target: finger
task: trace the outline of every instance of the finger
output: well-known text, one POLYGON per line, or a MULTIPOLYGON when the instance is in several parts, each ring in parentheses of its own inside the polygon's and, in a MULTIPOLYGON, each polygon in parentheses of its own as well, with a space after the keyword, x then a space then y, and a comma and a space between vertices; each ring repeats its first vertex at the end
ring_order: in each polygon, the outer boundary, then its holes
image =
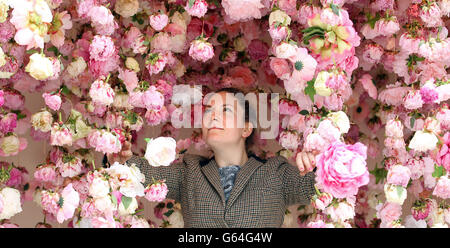
POLYGON ((302 157, 301 153, 298 153, 296 158, 296 162, 298 169, 299 167, 300 172, 303 172, 305 169, 302 161, 302 157))
POLYGON ((309 158, 310 163, 312 166, 313 169, 316 165, 315 156, 313 153, 312 153, 307 153, 309 158))
POLYGON ((131 143, 129 141, 125 141, 123 145, 122 151, 123 150, 129 150, 131 147, 131 143))
POLYGON ((122 151, 121 154, 122 157, 127 158, 132 156, 132 152, 129 150, 125 150, 127 151, 122 151))
POLYGON ((312 169, 312 167, 310 163, 309 158, 306 152, 304 152, 303 154, 302 152, 302 157, 303 161, 306 171, 311 171, 312 169))

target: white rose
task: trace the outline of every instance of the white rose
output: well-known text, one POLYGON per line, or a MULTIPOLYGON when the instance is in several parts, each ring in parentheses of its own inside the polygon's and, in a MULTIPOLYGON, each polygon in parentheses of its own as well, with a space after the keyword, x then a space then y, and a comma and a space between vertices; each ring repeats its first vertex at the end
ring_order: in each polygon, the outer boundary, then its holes
POLYGON ((326 71, 323 71, 319 72, 316 79, 314 83, 314 87, 315 89, 317 94, 321 96, 330 96, 332 92, 332 90, 326 86, 326 82, 329 77, 329 73, 326 71))
POLYGON ((43 54, 35 53, 34 54, 30 56, 30 60, 28 64, 25 69, 25 71, 29 73, 31 76, 37 80, 45 80, 50 77, 53 76, 53 65, 50 59, 46 57, 43 54))
POLYGON ((99 177, 95 177, 92 182, 89 188, 89 195, 93 197, 94 198, 98 198, 107 197, 110 190, 109 183, 108 181, 103 179, 99 177))
POLYGON ((0 67, 4 66, 6 63, 5 55, 2 48, 0 46, 0 67))
POLYGON ((297 50, 296 51, 296 47, 286 42, 283 42, 275 48, 275 51, 276 57, 286 59, 295 55, 297 50))
POLYGON ((407 196, 407 190, 404 188, 400 186, 385 184, 384 186, 384 190, 387 202, 396 203, 402 205, 407 196))
POLYGON ((18 213, 22 212, 21 203, 21 197, 20 193, 17 189, 6 187, 0 191, 1 196, 2 194, 3 202, 8 203, 3 205, 3 209, 1 213, 0 214, 0 220, 5 219, 10 219, 10 218, 18 213))
POLYGON ((124 195, 128 197, 144 196, 145 195, 144 191, 145 189, 142 183, 145 182, 145 177, 135 165, 128 166, 120 164, 116 161, 111 167, 106 170, 113 178, 112 183, 120 187, 119 191, 124 195), (116 180, 116 178, 120 178, 120 181, 116 180))
POLYGON ((87 64, 86 63, 82 57, 78 57, 77 59, 69 64, 67 68, 67 72, 69 73, 71 77, 75 78, 76 77, 80 74, 87 68, 87 64))
POLYGON ((412 149, 417 150, 415 151, 425 152, 429 150, 434 150, 436 147, 438 140, 436 136, 434 134, 426 132, 421 131, 417 131, 412 139, 409 144, 409 148, 412 149))
POLYGON ((20 141, 18 137, 14 135, 10 135, 0 139, 0 146, 4 153, 7 155, 13 154, 18 152, 20 147, 20 141))
POLYGON ((269 25, 271 26, 274 22, 278 22, 283 23, 286 25, 290 25, 291 19, 284 11, 280 10, 272 11, 269 17, 269 25))
POLYGON ((144 157, 146 158, 151 166, 168 166, 175 160, 176 156, 176 141, 171 137, 157 137, 159 138, 149 140, 144 157))
POLYGON ((175 210, 168 218, 168 220, 170 224, 168 227, 171 228, 183 228, 184 226, 184 220, 182 214, 180 210, 175 210))
POLYGON ((126 210, 125 208, 122 200, 121 202, 118 209, 119 213, 120 216, 124 216, 134 214, 136 209, 138 208, 138 204, 137 200, 133 197, 130 199, 132 199, 129 205, 126 210))
POLYGON ((342 111, 337 111, 339 112, 334 112, 329 114, 328 116, 338 128, 339 129, 341 133, 347 133, 350 127, 350 122, 348 116, 342 111))
POLYGON ((97 198, 94 199, 94 202, 95 208, 101 212, 105 212, 114 211, 118 208, 114 205, 110 197, 108 195, 107 197, 97 198))
POLYGON ((32 125, 36 130, 40 130, 42 132, 47 132, 51 131, 52 126, 53 118, 51 113, 47 111, 41 111, 43 112, 39 112, 32 115, 31 120, 32 125))

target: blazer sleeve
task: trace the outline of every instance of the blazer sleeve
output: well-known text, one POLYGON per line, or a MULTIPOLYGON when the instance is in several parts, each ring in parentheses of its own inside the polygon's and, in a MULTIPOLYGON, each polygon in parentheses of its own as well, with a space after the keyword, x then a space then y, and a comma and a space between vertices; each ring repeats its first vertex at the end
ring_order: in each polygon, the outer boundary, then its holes
POLYGON ((291 165, 286 158, 280 156, 281 161, 278 168, 283 184, 283 190, 285 202, 287 206, 300 203, 302 205, 306 205, 310 204, 311 199, 315 192, 315 172, 310 172, 303 176, 301 175, 299 170, 297 166, 291 165))
POLYGON ((165 182, 168 188, 168 193, 166 197, 174 200, 180 202, 181 196, 180 192, 182 180, 184 176, 185 168, 185 163, 183 160, 180 162, 171 164, 170 166, 164 166, 154 167, 150 165, 146 159, 134 155, 125 162, 129 165, 135 164, 145 176, 145 180, 144 187, 152 183, 152 177, 156 180, 160 180, 165 179, 165 182))

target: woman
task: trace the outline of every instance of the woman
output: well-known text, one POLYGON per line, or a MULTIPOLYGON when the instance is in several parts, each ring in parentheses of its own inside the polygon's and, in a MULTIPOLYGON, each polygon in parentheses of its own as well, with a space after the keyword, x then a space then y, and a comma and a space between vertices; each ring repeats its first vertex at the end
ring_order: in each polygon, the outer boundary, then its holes
POLYGON ((111 162, 118 161, 136 165, 146 177, 146 184, 151 182, 153 176, 154 180, 165 179, 169 190, 167 198, 174 199, 181 204, 185 227, 281 227, 284 219, 286 207, 293 204, 309 204, 314 191, 315 175, 312 171, 315 166, 314 155, 310 153, 297 153, 297 167, 291 165, 285 157, 278 156, 263 160, 254 155, 248 155, 247 150, 254 126, 250 118, 250 109, 248 101, 238 101, 234 94, 243 92, 233 88, 226 88, 215 92, 206 102, 203 115, 202 126, 202 137, 212 150, 215 155, 209 159, 199 155, 185 154, 181 162, 169 166, 151 167, 145 159, 132 155, 129 141, 124 145, 124 149, 117 157, 111 156, 107 158, 111 162), (226 101, 228 95, 233 102, 226 101), (244 126, 238 126, 237 123, 244 123, 244 126))

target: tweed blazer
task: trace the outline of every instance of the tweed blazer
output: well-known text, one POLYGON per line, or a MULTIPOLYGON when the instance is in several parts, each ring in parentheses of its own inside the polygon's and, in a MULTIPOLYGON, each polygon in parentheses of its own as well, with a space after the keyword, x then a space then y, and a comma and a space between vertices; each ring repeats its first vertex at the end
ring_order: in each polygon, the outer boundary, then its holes
POLYGON ((199 155, 185 154, 180 162, 174 163, 169 166, 152 167, 147 160, 134 155, 127 161, 128 165, 135 164, 145 176, 146 180, 145 185, 152 182, 152 177, 156 180, 165 179, 169 190, 167 197, 180 203, 182 211, 185 227, 212 228, 246 228, 281 227, 284 219, 286 207, 290 205, 299 203, 303 205, 309 204, 312 196, 315 192, 314 186, 315 182, 315 172, 310 172, 301 177, 298 167, 291 165, 286 158, 279 156, 264 160, 252 154, 237 174, 234 186, 226 203, 223 189, 220 181, 219 168, 213 156, 209 159, 199 155))

